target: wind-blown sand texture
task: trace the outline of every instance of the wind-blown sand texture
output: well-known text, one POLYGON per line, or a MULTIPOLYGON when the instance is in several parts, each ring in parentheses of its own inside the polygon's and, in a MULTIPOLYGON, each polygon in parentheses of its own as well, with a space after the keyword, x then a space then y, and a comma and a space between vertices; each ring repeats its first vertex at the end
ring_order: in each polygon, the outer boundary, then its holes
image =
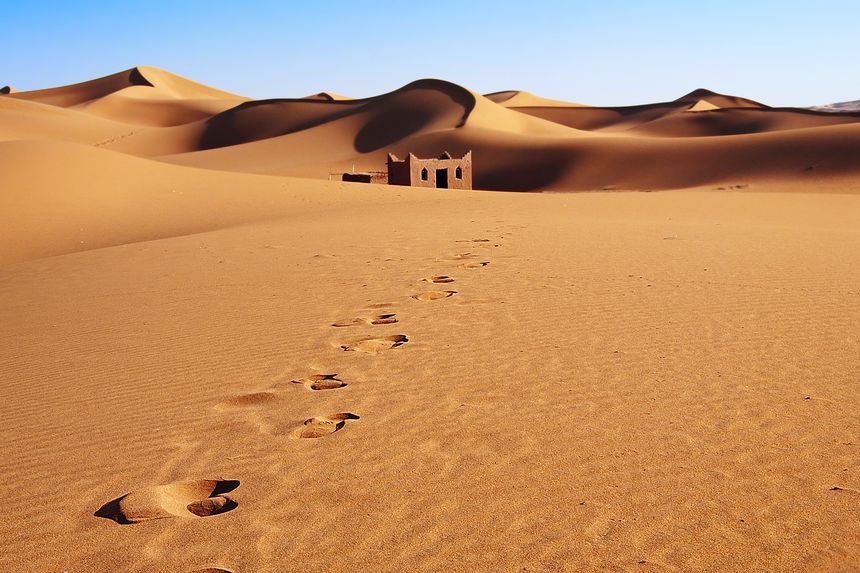
POLYGON ((441 571, 852 571, 860 567, 860 225, 860 115, 768 108, 757 102, 698 90, 672 103, 601 109, 547 101, 517 91, 483 97, 446 81, 423 80, 382 96, 360 100, 327 95, 255 102, 143 66, 76 86, 0 95, 0 479, 4 510, 0 571, 258 572, 441 571), (329 182, 328 173, 352 167, 377 169, 386 152, 432 154, 474 149, 476 186, 503 190, 661 190, 657 193, 502 193, 434 190, 329 182))

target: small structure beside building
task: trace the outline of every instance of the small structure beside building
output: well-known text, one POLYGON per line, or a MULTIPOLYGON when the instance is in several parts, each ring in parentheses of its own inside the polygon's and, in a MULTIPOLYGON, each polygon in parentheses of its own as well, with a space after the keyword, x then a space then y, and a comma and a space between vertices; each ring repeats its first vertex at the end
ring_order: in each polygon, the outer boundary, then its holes
POLYGON ((388 180, 388 173, 376 171, 374 172, 363 172, 343 173, 342 181, 380 184, 387 184, 388 180))
POLYGON ((344 173, 342 177, 343 181, 374 183, 446 189, 472 189, 472 154, 470 150, 462 158, 454 158, 447 151, 435 158, 421 159, 410 152, 403 161, 389 152, 387 162, 387 172, 376 172, 344 173))

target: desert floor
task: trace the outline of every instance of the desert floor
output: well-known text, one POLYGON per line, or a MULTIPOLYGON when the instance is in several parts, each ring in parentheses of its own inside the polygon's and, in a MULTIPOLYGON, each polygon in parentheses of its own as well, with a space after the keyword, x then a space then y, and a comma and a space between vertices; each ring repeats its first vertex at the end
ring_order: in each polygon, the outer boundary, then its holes
MULTIPOLYGON (((220 191, 181 181, 155 198, 156 215, 134 205, 138 223, 93 231, 58 207, 54 226, 19 223, 26 239, 12 249, 7 227, 7 263, 0 268, 0 491, 2 498, 0 572, 189 572, 217 568, 238 572, 445 571, 856 571, 860 566, 860 227, 860 194, 780 193, 780 184, 732 191, 557 194, 427 191, 207 172, 227 185, 243 180, 259 211, 233 222, 231 208, 198 201, 185 212, 181 197, 220 191), (93 513, 126 493, 125 526, 93 513), (218 210, 219 225, 189 224, 218 210)), ((143 175, 125 178, 116 188, 148 183, 143 175)), ((54 200, 34 201, 41 213, 54 200)))

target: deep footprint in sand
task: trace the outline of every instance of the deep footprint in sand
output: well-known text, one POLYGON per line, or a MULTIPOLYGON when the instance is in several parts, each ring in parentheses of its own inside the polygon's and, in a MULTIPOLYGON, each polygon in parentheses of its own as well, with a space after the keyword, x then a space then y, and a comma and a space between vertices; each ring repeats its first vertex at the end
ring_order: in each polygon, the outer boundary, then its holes
POLYGON ((228 569, 218 568, 205 568, 201 569, 195 570, 189 573, 234 573, 228 569))
POLYGON ((290 381, 294 384, 302 384, 306 389, 314 391, 328 390, 342 388, 347 386, 347 384, 341 380, 337 378, 337 374, 318 374, 290 381))
POLYGON ((365 324, 376 325, 393 324, 398 322, 395 312, 370 316, 345 319, 332 323, 332 327, 347 327, 365 324))
POLYGON ((487 266, 491 263, 488 261, 479 261, 477 262, 469 262, 462 265, 463 268, 472 269, 482 268, 487 266))
POLYGON ((369 337, 363 338, 340 344, 340 348, 345 351, 353 351, 374 354, 382 351, 399 347, 408 342, 408 336, 399 334, 385 337, 373 338, 369 337))
POLYGON ((279 398, 274 392, 259 392, 237 396, 222 401, 215 405, 218 410, 253 407, 275 401, 279 398))
POLYGON ((94 513, 95 516, 113 520, 122 525, 157 519, 174 517, 191 518, 208 517, 228 512, 236 508, 238 504, 228 496, 224 494, 237 488, 240 484, 239 480, 195 480, 162 485, 133 491, 106 503, 94 513))
POLYGON ((320 438, 338 431, 343 428, 347 420, 358 420, 360 416, 350 413, 338 413, 329 415, 313 417, 304 421, 303 425, 292 432, 292 436, 298 438, 320 438))
POLYGON ((439 284, 450 283, 454 282, 453 278, 447 275, 436 275, 423 279, 425 281, 439 284))
POLYGON ((411 297, 420 301, 431 301, 438 300, 450 297, 458 293, 457 291, 449 290, 442 291, 429 291, 414 295, 411 297))

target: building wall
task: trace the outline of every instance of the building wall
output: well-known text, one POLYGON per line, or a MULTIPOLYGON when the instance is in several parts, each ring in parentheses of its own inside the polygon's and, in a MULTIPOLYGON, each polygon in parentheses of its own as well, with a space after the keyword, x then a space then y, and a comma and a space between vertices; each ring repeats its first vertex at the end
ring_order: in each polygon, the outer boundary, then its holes
POLYGON ((388 184, 388 177, 386 173, 382 172, 365 172, 363 173, 343 173, 342 177, 342 181, 367 183, 380 184, 388 184))
POLYGON ((389 185, 403 185, 407 186, 411 185, 411 180, 409 162, 408 157, 405 161, 391 162, 388 163, 388 181, 389 185))
POLYGON ((472 170, 471 151, 462 158, 440 159, 436 158, 426 159, 419 158, 411 154, 402 162, 389 163, 389 184, 396 185, 409 185, 419 187, 437 188, 437 170, 448 169, 448 189, 472 189, 472 183, 473 177, 472 170), (460 179, 456 179, 456 171, 458 167, 463 171, 460 179), (423 169, 427 169, 427 180, 423 180, 421 176, 423 169))

